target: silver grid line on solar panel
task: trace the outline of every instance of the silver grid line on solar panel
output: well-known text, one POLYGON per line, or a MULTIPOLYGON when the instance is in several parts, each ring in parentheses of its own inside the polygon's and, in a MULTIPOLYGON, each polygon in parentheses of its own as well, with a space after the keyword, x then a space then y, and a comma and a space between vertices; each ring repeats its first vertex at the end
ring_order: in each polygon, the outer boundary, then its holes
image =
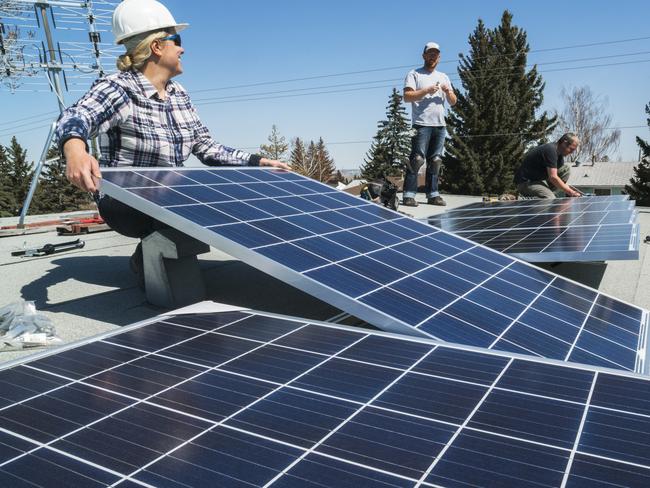
MULTIPOLYGON (((581 365, 569 365, 542 359, 536 360, 529 358, 521 358, 522 363, 517 363, 519 366, 527 364, 558 364, 560 369, 568 372, 579 370, 587 372, 594 372, 594 375, 590 382, 589 394, 586 400, 580 401, 573 401, 556 394, 555 396, 540 395, 536 394, 532 391, 525 391, 530 388, 527 386, 520 390, 508 388, 498 384, 507 372, 509 375, 512 371, 511 366, 516 355, 510 355, 505 353, 481 351, 476 358, 489 356, 497 358, 504 358, 504 363, 499 367, 501 370, 498 375, 499 380, 493 380, 489 382, 475 383, 473 384, 481 385, 482 389, 489 388, 489 394, 484 393, 478 402, 473 401, 474 408, 464 418, 462 422, 458 421, 449 422, 441 418, 433 417, 429 414, 422 416, 418 416, 409 411, 402 411, 398 409, 388 409, 381 405, 372 405, 372 409, 379 409, 386 412, 385 421, 390 424, 392 416, 388 414, 398 414, 403 417, 410 418, 414 420, 420 417, 430 422, 438 423, 441 425, 452 425, 455 429, 456 435, 443 442, 444 448, 437 455, 433 457, 433 462, 425 474, 418 479, 411 476, 405 476, 399 473, 379 468, 371 462, 359 462, 349 457, 355 452, 350 450, 346 451, 349 456, 345 457, 320 452, 314 453, 319 456, 330 458, 347 464, 350 466, 360 466, 367 472, 388 473, 395 478, 418 482, 425 480, 432 469, 440 462, 448 462, 445 457, 449 449, 456 449, 455 444, 457 440, 459 431, 464 433, 462 435, 479 436, 475 438, 480 440, 483 433, 494 439, 501 438, 505 442, 511 443, 515 442, 532 447, 539 446, 539 448, 550 449, 555 452, 571 453, 570 460, 566 466, 561 472, 565 479, 571 473, 573 468, 572 464, 573 458, 577 451, 577 447, 582 441, 581 437, 585 423, 585 413, 588 409, 590 414, 600 415, 604 412, 616 413, 618 410, 629 418, 631 414, 626 410, 616 409, 602 405, 602 403, 596 406, 592 405, 593 385, 597 382, 599 377, 598 372, 605 372, 612 378, 628 378, 644 384, 648 384, 648 378, 642 379, 637 375, 619 371, 613 371, 597 367, 589 367, 581 365), (580 427, 571 438, 572 444, 565 447, 550 439, 548 442, 533 439, 524 431, 506 435, 502 432, 489 429, 486 424, 482 427, 484 421, 480 421, 477 417, 488 419, 484 416, 492 407, 485 402, 494 393, 500 401, 510 398, 504 393, 516 391, 518 396, 512 399, 520 398, 524 402, 527 397, 531 399, 537 398, 541 400, 547 399, 551 400, 557 405, 567 404, 567 406, 574 405, 582 408, 580 427), (484 405, 486 410, 483 410, 484 405)), ((391 339, 404 345, 413 344, 429 345, 432 347, 426 352, 422 352, 410 360, 410 363, 416 362, 420 364, 433 353, 436 351, 447 350, 468 351, 467 348, 458 347, 458 348, 437 344, 433 341, 424 339, 397 337, 391 334, 371 331, 372 332, 341 326, 335 326, 302 319, 280 316, 273 314, 268 314, 247 310, 242 310, 243 313, 264 317, 265 316, 282 318, 288 321, 293 321, 298 323, 297 328, 292 330, 287 334, 283 334, 283 336, 290 336, 298 330, 302 330, 306 327, 328 327, 332 332, 339 330, 361 338, 357 340, 353 337, 346 341, 347 346, 338 347, 338 351, 336 355, 340 355, 345 351, 349 351, 354 348, 353 344, 355 345, 368 338, 373 337, 382 337, 386 339, 391 339)), ((647 475, 650 476, 649 465, 638 462, 635 462, 625 458, 624 454, 607 456, 594 452, 588 443, 580 450, 580 456, 588 456, 592 463, 596 463, 599 460, 615 462, 620 467, 628 466, 642 468, 647 475)), ((297 444, 292 444, 276 437, 271 436, 276 434, 269 433, 265 435, 251 429, 257 424, 250 424, 250 431, 234 425, 223 425, 226 420, 222 420, 220 423, 214 422, 210 424, 219 424, 219 427, 244 433, 255 438, 269 440, 276 444, 290 445, 305 454, 307 448, 297 444)), ((408 373, 410 375, 416 374, 423 378, 427 377, 438 378, 445 378, 445 380, 460 384, 470 384, 455 376, 446 376, 433 373, 415 372, 412 371, 415 365, 411 364, 411 366, 399 368, 402 372, 402 377, 408 373)), ((364 415, 368 415, 368 409, 359 406, 363 405, 368 406, 372 402, 354 402, 353 400, 329 395, 320 391, 312 391, 311 393, 323 398, 330 398, 337 401, 350 402, 354 404, 355 413, 354 418, 364 410, 364 415)), ((102 336, 106 337, 117 337, 132 332, 137 332, 137 330, 156 323, 161 320, 161 316, 132 327, 127 327, 119 331, 113 331, 102 336)), ((72 454, 64 449, 59 449, 50 445, 47 448, 79 460, 79 462, 95 466, 100 466, 102 470, 107 470, 112 473, 116 472, 82 457, 72 454)), ((177 322, 177 316, 171 316, 167 315, 162 317, 162 321, 182 328, 184 324, 174 324, 175 319, 177 322)), ((58 351, 50 351, 46 354, 41 355, 41 358, 45 358, 50 357, 55 359, 61 353, 58 351)), ((422 485, 429 486, 447 486, 439 481, 436 483, 432 480, 426 480, 422 485)), ((182 442, 182 446, 177 444, 174 449, 166 453, 167 454, 175 452, 192 441, 186 440, 182 442)), ((48 375, 53 373, 45 367, 32 367, 36 371, 43 371, 48 375)), ((271 341, 260 341, 263 347, 279 340, 279 336, 271 341)), ((230 326, 230 323, 226 323, 214 328, 215 334, 220 329, 230 326)), ((175 411, 181 415, 189 418, 193 414, 180 410, 175 411)), ((132 479, 133 483, 149 486, 141 479, 132 479)), ((1 431, 10 433, 13 436, 20 436, 19 433, 2 428, 1 431)), ((341 358, 340 360, 352 363, 356 362, 354 358, 341 358)), ((650 418, 650 409, 646 408, 644 418, 650 418)), ((202 435, 216 428, 216 425, 211 425, 202 435)), ((375 366, 381 368, 387 367, 375 360, 375 366)), ((339 428, 345 427, 349 424, 349 420, 345 420, 339 428)), ((156 408, 166 409, 166 405, 155 404, 156 408)), ((120 473, 120 479, 129 479, 130 477, 120 473)), ((195 330, 200 333, 206 330, 203 326, 195 330)), ((163 462, 167 456, 161 456, 156 460, 163 462)), ((15 462, 15 458, 3 464, 10 465, 15 462)), ((91 388, 98 389, 98 385, 88 383, 91 388)), ((35 361, 30 359, 20 361, 23 363, 35 361)), ((593 430, 593 422, 600 420, 597 418, 591 422, 590 426, 593 430)), ((318 446, 313 446, 309 451, 313 452, 318 446)), ((138 403, 139 397, 130 398, 138 403)), ((543 486, 560 486, 559 482, 557 485, 546 484, 543 486)), ((542 408, 546 403, 538 404, 538 408, 542 408)), ((321 438, 321 442, 318 443, 319 447, 326 439, 321 438)), ((368 482, 367 486, 375 486, 372 482, 368 482)), ((295 373, 303 378, 306 374, 295 373)), ((463 469, 471 469, 471 466, 464 466, 463 469)), ((381 396, 376 394, 372 401, 381 396)), ((214 452, 213 456, 219 456, 218 452, 214 452)), ((502 461, 512 461, 506 457, 502 461)), ((594 476, 598 476, 598 472, 594 470, 594 476)), ((184 380, 179 383, 185 383, 191 380, 184 380)), ((217 461, 218 457, 214 457, 212 462, 217 461)), ((74 377, 70 377, 69 380, 74 382, 74 377)), ((115 347, 127 347, 123 344, 115 347)), ((51 443, 57 441, 60 437, 54 439, 51 443)), ((259 399, 252 404, 259 404, 259 399)), ((188 309, 186 313, 191 313, 191 309, 188 309)), ((156 351, 152 351, 151 354, 156 355, 156 351)), ((484 455, 477 451, 476 455, 484 455)), ((92 343, 92 341, 83 341, 86 343, 92 343)), ((281 423, 281 417, 276 420, 281 423)), ((544 380, 541 376, 537 380, 544 380)), ((243 409, 248 410, 250 405, 243 409)), ((230 418, 236 417, 236 415, 231 415, 230 418)), ((23 400, 23 402, 28 402, 31 400, 23 400)), ((530 465, 530 470, 535 466, 530 465)), ((172 347, 178 344, 170 344, 172 347)), ((234 372, 228 371, 226 372, 231 374, 234 372)), ((204 419, 207 423, 210 419, 204 419)), ((87 451, 87 455, 90 455, 90 451, 87 451)), ((287 472, 286 468, 281 472, 287 472)), ((641 413, 632 415, 639 416, 641 413)), ((251 351, 244 353, 248 355, 251 351)), ((46 396, 47 392, 41 394, 46 396)), ((529 482, 532 480, 528 479, 525 481, 529 482)), ((173 411, 174 409, 168 409, 166 410, 173 411)), ((412 486, 419 486, 416 483, 412 486)), ((562 407, 558 407, 562 412, 562 407)), ((413 442, 417 439, 413 437, 413 442)), ((35 441, 30 438, 30 442, 35 441)), ((308 348, 309 351, 314 348, 308 348)), ((478 364, 474 366, 479 368, 478 364)), ((285 385, 291 382, 285 382, 285 385)), ((110 415, 116 415, 115 412, 110 415)), ((180 437, 178 442, 182 441, 180 437)), ((393 380, 393 384, 397 383, 393 380)), ((458 389, 457 385, 454 389, 458 389)), ((384 391, 388 390, 384 387, 384 391)), ((0 475, 4 471, 0 471, 0 475)), ((501 475, 505 475, 502 471, 501 475)), ((617 437, 617 442, 620 442, 617 437)), ((327 438, 332 437, 328 435, 327 438)), ((143 466, 138 472, 142 470, 143 466)))
MULTIPOLYGON (((172 205, 167 208, 161 208, 156 204, 135 196, 128 191, 110 183, 107 187, 114 196, 119 195, 119 199, 126 203, 155 216, 166 223, 218 248, 249 263, 262 270, 305 291, 373 324, 382 328, 403 333, 413 333, 413 326, 425 324, 428 319, 434 319, 437 315, 440 307, 436 308, 416 297, 410 297, 401 290, 395 290, 387 287, 386 282, 382 283, 371 276, 365 276, 355 269, 339 267, 339 269, 344 269, 349 276, 358 276, 358 280, 371 284, 376 291, 386 290, 397 297, 406 297, 412 303, 429 307, 431 312, 408 325, 390 314, 386 314, 375 306, 371 308, 361 302, 359 298, 368 297, 367 290, 355 295, 347 296, 326 283, 314 281, 311 276, 306 276, 306 272, 318 272, 320 268, 327 267, 327 258, 325 264, 309 267, 297 272, 284 264, 260 254, 259 252, 273 247, 278 242, 296 243, 300 245, 315 235, 301 226, 300 222, 291 221, 293 226, 307 234, 285 241, 275 238, 268 228, 255 228, 254 230, 262 235, 273 237, 275 241, 259 243, 252 249, 240 244, 234 244, 230 239, 212 231, 222 231, 230 226, 235 226, 240 220, 235 217, 220 225, 208 227, 188 226, 185 218, 171 211, 181 205, 172 205)), ((354 208, 360 211, 375 223, 382 220, 378 215, 388 219, 381 224, 393 225, 392 232, 396 229, 403 229, 403 233, 410 233, 410 237, 399 238, 394 244, 378 245, 373 251, 355 251, 356 253, 343 258, 330 260, 330 264, 336 263, 346 265, 350 262, 354 262, 354 258, 363 257, 371 258, 376 256, 381 260, 379 252, 387 250, 409 259, 420 267, 417 271, 435 270, 445 275, 449 274, 449 279, 454 278, 465 282, 467 277, 450 274, 445 270, 440 270, 436 268, 440 263, 453 262, 454 256, 466 255, 470 257, 469 265, 461 264, 474 273, 479 273, 483 270, 473 267, 479 265, 483 267, 502 266, 504 258, 497 258, 497 254, 482 252, 480 246, 470 245, 468 240, 454 237, 454 241, 450 243, 448 234, 430 228, 420 234, 413 230, 412 220, 370 204, 358 199, 354 199, 354 208), (421 242, 414 242, 425 238, 434 240, 428 241, 429 244, 436 243, 449 249, 457 249, 451 254, 446 255, 435 253, 439 257, 433 262, 426 262, 411 254, 416 248, 422 252, 428 247, 420 247, 421 242), (406 250, 403 245, 411 245, 416 247, 406 250), (454 243, 463 247, 454 248, 454 243), (475 265, 472 260, 481 262, 475 265), (436 240, 442 237, 443 241, 436 240)), ((573 290, 564 283, 573 283, 567 280, 557 281, 557 278, 550 274, 546 274, 536 269, 521 268, 521 264, 508 258, 508 268, 517 266, 513 271, 520 281, 524 276, 535 281, 541 279, 540 276, 551 277, 544 279, 553 281, 553 293, 568 293, 568 296, 573 296, 572 300, 583 299, 578 295, 573 295, 573 290)), ((315 198, 319 192, 324 192, 339 198, 327 198, 327 204, 332 204, 335 208, 351 209, 349 202, 353 198, 345 194, 346 200, 341 196, 337 195, 333 189, 308 180, 310 184, 309 189, 315 188, 317 193, 310 193, 315 198), (347 206, 342 203, 346 202, 347 206)), ((317 234, 322 238, 328 240, 330 236, 346 231, 356 231, 359 239, 364 235, 361 231, 372 230, 374 225, 355 220, 356 224, 346 227, 330 226, 333 230, 317 234)), ((589 302, 598 301, 598 309, 601 314, 602 306, 609 307, 610 299, 604 295, 595 293, 589 302)), ((412 278, 415 283, 430 284, 431 280, 419 280, 419 276, 412 274, 387 282, 391 284, 406 282, 403 279, 412 278)), ((640 318, 639 333, 643 334, 648 322, 647 312, 639 310, 640 318)), ((187 175, 193 168, 175 168, 176 173, 170 173, 191 182, 196 181, 177 175, 187 175)), ((456 293, 454 302, 480 289, 472 284, 466 293, 456 293)), ((243 173, 247 176, 240 168, 221 168, 216 171, 212 169, 212 174, 217 175, 230 171, 243 173)), ((634 359, 635 366, 631 365, 627 368, 640 370, 643 366, 644 358, 637 355, 634 359)), ((310 249, 309 248, 291 246, 296 250, 308 255, 318 256, 310 249)), ((285 221, 284 217, 296 215, 309 214, 305 212, 298 214, 289 211, 274 220, 285 221)), ((146 184, 152 186, 161 184, 142 176, 137 177, 146 184)), ((324 209, 315 211, 308 215, 321 213, 323 218, 335 212, 324 209)), ((498 273, 485 273, 486 277, 479 282, 484 283, 489 281, 490 277, 494 278, 498 273)), ((332 242, 332 244, 350 251, 345 242, 341 243, 332 242)), ((463 318, 455 316, 454 320, 459 324, 467 323, 463 318)), ((598 336, 591 327, 589 335, 590 340, 598 336)), ((142 170, 138 168, 136 175, 147 175, 148 170, 142 170)), ((607 311, 607 317, 616 317, 619 312, 607 311)), ((261 175, 253 172, 265 170, 246 168, 249 173, 261 175)), ((540 301, 541 293, 528 300, 532 301, 540 301)), ((252 223, 270 219, 250 219, 245 221, 252 223)), ((518 343, 515 347, 523 350, 530 351, 518 343)), ((162 173, 158 169, 152 169, 150 174, 162 173)), ((642 350, 641 344, 637 343, 634 350, 642 350)), ((619 344, 621 351, 629 348, 623 344, 619 344)), ((506 280, 509 286, 519 286, 517 282, 511 283, 506 280)), ((376 224, 379 233, 388 235, 376 224)), ((422 331, 426 335, 434 337, 436 336, 427 331, 422 331)), ((505 338, 502 344, 510 344, 510 339, 505 338)), ((546 283, 542 280, 537 283, 543 288, 546 283)), ((276 197, 275 201, 281 202, 285 197, 276 197)), ((195 200, 187 196, 183 198, 190 202, 195 200)), ((385 269, 398 270, 389 265, 385 269)), ((108 170, 106 177, 111 178, 111 174, 108 170)), ((534 313, 546 313, 543 309, 534 313)), ((511 328, 514 322, 510 322, 507 328, 511 328)), ((544 330, 535 333, 545 335, 544 330)), ((458 340, 446 339, 450 342, 458 342, 458 340)), ((268 180, 263 180, 258 183, 268 183, 268 180)), ((479 307, 485 307, 485 303, 480 303, 479 307)), ((596 353, 593 360, 601 356, 596 353)), ((288 183, 296 183, 295 178, 288 183)), ((377 260, 377 266, 381 265, 381 261, 377 260)), ((219 184, 214 184, 213 187, 219 188, 219 184)), ((175 187, 181 189, 184 187, 180 185, 175 187)), ((494 292, 485 292, 492 296, 494 292)), ((636 307, 631 306, 632 309, 640 310, 636 307)), ((580 319, 581 323, 585 323, 584 319, 580 319)), ((196 177, 205 177, 195 174, 196 177)), ((612 364, 621 364, 614 361, 612 364)), ((287 181, 282 181, 279 183, 287 183, 287 181)), ((505 270, 500 269, 499 274, 505 270)), ((575 294, 579 291, 576 287, 575 294)), ((490 335, 495 337, 500 334, 490 335)), ((228 184, 228 187, 236 185, 228 184)), ((223 185, 221 189, 227 189, 223 185)), ((585 356, 581 349, 581 355, 585 356)), ((248 175, 249 181, 252 176, 248 175)), ((254 200, 243 200, 250 202, 254 200)), ((439 289, 441 293, 445 290, 439 289)), ((588 360, 583 357, 581 360, 588 360)), ((200 186, 198 182, 195 186, 200 186)))

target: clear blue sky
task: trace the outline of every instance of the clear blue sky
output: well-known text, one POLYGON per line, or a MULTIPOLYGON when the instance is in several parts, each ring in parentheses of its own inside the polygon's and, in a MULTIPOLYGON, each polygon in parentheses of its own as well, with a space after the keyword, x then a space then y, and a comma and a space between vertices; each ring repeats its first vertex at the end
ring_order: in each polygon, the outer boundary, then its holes
MULTIPOLYGON (((545 83, 545 108, 550 111, 561 110, 560 90, 565 87, 588 85, 596 95, 607 97, 614 126, 644 126, 622 131, 622 143, 617 155, 626 160, 637 159, 636 134, 650 140, 643 106, 650 102, 650 0, 548 2, 475 0, 471 1, 410 3, 380 0, 279 1, 224 2, 188 0, 165 0, 177 21, 192 24, 183 34, 185 73, 177 79, 189 90, 204 121, 218 142, 252 151, 265 141, 274 123, 288 140, 297 136, 307 140, 323 137, 339 168, 356 168, 362 163, 394 85, 400 90, 408 67, 420 66, 422 46, 429 40, 441 44, 442 62, 439 68, 457 82, 456 63, 459 53, 468 51, 467 39, 480 17, 489 28, 497 25, 505 8, 514 14, 514 23, 526 31, 532 52, 528 62, 538 63, 545 83), (314 79, 283 83, 273 82, 320 76, 314 79), (608 44, 586 47, 570 47, 602 42, 608 44), (327 76, 351 72, 359 73, 342 76, 327 76), (645 37, 637 41, 613 42, 645 37)), ((0 144, 8 144, 13 133, 28 150, 28 158, 37 159, 47 132, 42 117, 38 123, 11 121, 39 114, 56 113, 57 105, 52 93, 9 93, 5 88, 0 89, 0 144)), ((66 93, 66 103, 72 103, 81 93, 66 93)), ((54 33, 63 39, 68 33, 54 33)))

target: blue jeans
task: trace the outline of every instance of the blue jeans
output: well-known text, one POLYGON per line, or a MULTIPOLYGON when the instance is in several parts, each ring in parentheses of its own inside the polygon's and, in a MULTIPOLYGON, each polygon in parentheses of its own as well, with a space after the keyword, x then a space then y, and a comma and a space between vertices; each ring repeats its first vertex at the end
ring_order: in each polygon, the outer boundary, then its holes
POLYGON ((432 198, 439 195, 438 186, 438 177, 441 165, 436 157, 442 157, 447 129, 443 126, 436 127, 413 125, 417 132, 412 139, 412 146, 409 164, 406 169, 404 184, 403 198, 414 198, 417 191, 417 175, 420 168, 426 160, 426 170, 425 191, 428 198, 432 198))

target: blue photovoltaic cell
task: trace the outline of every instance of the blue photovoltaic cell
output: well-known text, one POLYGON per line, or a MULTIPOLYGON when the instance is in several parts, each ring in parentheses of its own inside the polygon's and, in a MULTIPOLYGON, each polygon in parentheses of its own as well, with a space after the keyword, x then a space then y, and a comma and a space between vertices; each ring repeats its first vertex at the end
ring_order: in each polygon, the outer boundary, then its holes
MULTIPOLYGON (((648 326, 648 312, 613 299, 502 254, 290 172, 259 168, 221 168, 217 169, 178 169, 166 171, 145 169, 106 171, 104 189, 107 193, 175 227, 382 329, 487 348, 635 371, 643 370, 642 339, 648 326), (192 187, 195 196, 200 197, 203 188, 229 195, 238 201, 214 203, 188 197, 176 191, 192 187), (136 174, 135 185, 145 177, 164 186, 129 186, 125 173, 136 174), (219 177, 225 182, 201 184, 219 177), (157 192, 153 204, 151 191, 157 192), (177 182, 165 187, 163 182, 177 182)), ((581 216, 630 205, 619 198, 595 202, 586 199, 573 204, 581 216)), ((515 205, 514 215, 545 215, 546 210, 537 203, 515 205)), ((560 201, 550 207, 556 210, 567 204, 560 201)))
POLYGON ((0 432, 0 464, 4 463, 5 461, 10 460, 20 455, 37 448, 37 444, 34 444, 14 436, 0 432))
POLYGON ((569 365, 441 345, 428 339, 411 339, 360 329, 243 311, 168 315, 60 353, 17 365, 0 372, 4 402, 0 407, 0 486, 170 486, 375 487, 414 486, 549 487, 571 486, 604 488, 614 486, 646 487, 650 476, 650 444, 643 433, 650 431, 650 379, 626 372, 612 374, 569 365), (195 333, 210 345, 194 359, 169 355, 187 341, 187 330, 195 333), (177 341, 157 340, 157 348, 133 349, 133 341, 162 335, 177 341), (233 338, 253 345, 232 358, 233 338))
POLYGON ((541 445, 528 443, 513 439, 506 439, 479 432, 466 431, 461 433, 443 458, 435 466, 426 481, 447 487, 451 480, 451 486, 482 486, 494 488, 510 486, 519 488, 556 487, 561 486, 563 473, 568 461, 568 453, 541 445))
POLYGON ((426 220, 429 224, 497 250, 530 262, 577 261, 590 261, 620 259, 639 259, 639 226, 634 202, 629 201, 624 194, 615 198, 598 196, 573 199, 535 200, 473 204, 450 210, 441 215, 432 216, 426 220))
POLYGON ((267 436, 305 448, 311 448, 334 428, 355 412, 356 406, 345 401, 301 391, 281 391, 271 395, 228 420, 225 425, 236 427, 260 435, 267 436), (278 424, 282 424, 282 431, 277 430, 278 424))

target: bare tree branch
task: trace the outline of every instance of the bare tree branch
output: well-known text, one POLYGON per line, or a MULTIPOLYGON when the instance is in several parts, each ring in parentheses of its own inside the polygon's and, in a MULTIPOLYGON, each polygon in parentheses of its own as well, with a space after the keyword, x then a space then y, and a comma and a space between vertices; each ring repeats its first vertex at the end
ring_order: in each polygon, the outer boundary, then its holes
POLYGON ((569 132, 576 133, 581 142, 578 150, 569 157, 570 161, 580 160, 585 161, 600 161, 610 159, 611 153, 619 147, 621 131, 617 129, 612 130, 612 117, 607 111, 607 99, 593 94, 589 86, 573 87, 571 90, 563 89, 561 93, 564 103, 564 110, 559 114, 558 127, 558 134, 569 132))

